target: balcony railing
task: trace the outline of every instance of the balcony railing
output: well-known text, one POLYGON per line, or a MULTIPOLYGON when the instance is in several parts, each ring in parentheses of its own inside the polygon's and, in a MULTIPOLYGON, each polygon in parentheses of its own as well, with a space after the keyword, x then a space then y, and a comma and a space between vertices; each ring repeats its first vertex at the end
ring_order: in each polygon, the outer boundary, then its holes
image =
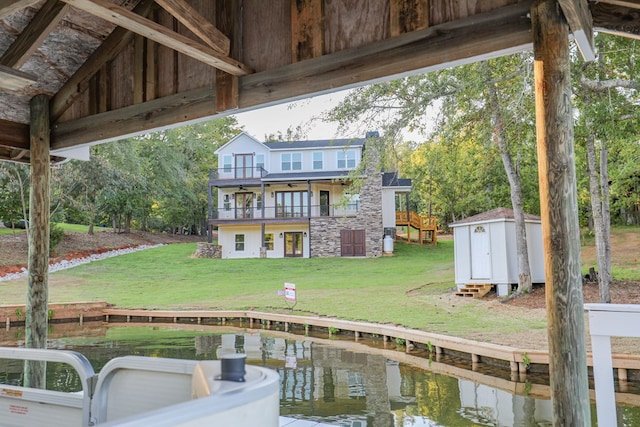
POLYGON ((232 206, 215 209, 211 212, 210 219, 223 220, 234 220, 271 219, 287 219, 317 217, 332 217, 351 216, 356 214, 359 209, 359 203, 349 203, 351 204, 317 205, 307 206, 308 205, 291 206, 265 207, 264 211, 260 208, 236 208, 232 206))
POLYGON ((256 166, 254 167, 242 167, 238 168, 230 167, 225 167, 209 170, 209 180, 238 179, 243 179, 262 178, 269 173, 261 166, 256 166))

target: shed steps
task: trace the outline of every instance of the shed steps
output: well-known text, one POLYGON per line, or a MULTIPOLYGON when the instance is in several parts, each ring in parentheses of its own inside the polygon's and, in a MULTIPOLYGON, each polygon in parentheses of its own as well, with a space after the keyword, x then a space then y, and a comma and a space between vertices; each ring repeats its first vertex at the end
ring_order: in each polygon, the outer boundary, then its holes
POLYGON ((466 284, 465 286, 455 293, 458 296, 468 297, 481 298, 491 291, 494 285, 490 284, 466 284))

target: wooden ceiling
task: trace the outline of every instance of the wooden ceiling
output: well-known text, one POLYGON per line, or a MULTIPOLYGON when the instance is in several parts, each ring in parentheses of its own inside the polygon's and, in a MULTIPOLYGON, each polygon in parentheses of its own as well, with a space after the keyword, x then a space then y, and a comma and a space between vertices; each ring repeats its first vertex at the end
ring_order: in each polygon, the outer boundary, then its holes
MULTIPOLYGON (((78 148, 166 127, 214 117, 401 76, 438 69, 531 48, 530 0, 155 0, 0 0, 0 160, 29 162, 30 99, 41 93, 50 96, 51 145, 53 160, 82 156, 78 148)), ((591 19, 594 28, 636 38, 640 33, 640 0, 558 0, 582 51, 588 57, 591 19)))

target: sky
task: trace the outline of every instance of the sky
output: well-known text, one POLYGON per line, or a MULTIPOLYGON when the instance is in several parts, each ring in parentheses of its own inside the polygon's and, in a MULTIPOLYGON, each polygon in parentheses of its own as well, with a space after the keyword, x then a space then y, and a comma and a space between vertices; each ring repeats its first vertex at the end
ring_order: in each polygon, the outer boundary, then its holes
POLYGON ((337 123, 325 123, 320 120, 311 120, 335 106, 346 97, 348 90, 340 92, 336 92, 270 107, 266 107, 248 112, 236 114, 235 116, 239 124, 243 126, 246 132, 259 140, 263 140, 265 136, 281 132, 285 135, 288 128, 294 129, 298 126, 303 126, 306 133, 306 138, 310 140, 323 139, 338 137, 343 137, 347 135, 337 135, 337 123))
MULTIPOLYGON (((266 135, 276 135, 280 132, 285 135, 289 127, 295 131, 297 126, 302 126, 306 136, 301 139, 314 140, 341 138, 364 137, 365 126, 353 125, 353 129, 362 130, 362 135, 338 133, 338 123, 324 122, 318 118, 323 113, 338 105, 350 92, 346 90, 318 96, 255 110, 234 115, 246 132, 259 140, 264 140, 266 135)), ((405 140, 421 141, 425 139, 425 135, 420 132, 403 132, 405 140)), ((426 122, 433 122, 438 112, 438 107, 429 110, 425 117, 426 122)), ((374 131, 379 129, 367 129, 374 131)))

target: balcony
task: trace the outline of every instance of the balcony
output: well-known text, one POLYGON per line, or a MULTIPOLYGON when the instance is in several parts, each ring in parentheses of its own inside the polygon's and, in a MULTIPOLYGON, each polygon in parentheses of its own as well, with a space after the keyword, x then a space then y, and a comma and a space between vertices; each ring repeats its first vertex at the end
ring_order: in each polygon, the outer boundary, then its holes
POLYGON ((336 217, 353 216, 359 211, 359 202, 346 204, 320 205, 276 206, 264 207, 264 214, 262 209, 254 208, 235 208, 231 206, 225 207, 221 209, 213 209, 210 213, 210 221, 212 224, 233 223, 287 222, 296 222, 305 221, 312 217, 336 217))
POLYGON ((253 167, 241 167, 237 168, 231 167, 225 167, 209 170, 209 184, 216 186, 224 186, 224 184, 235 185, 241 185, 258 184, 262 178, 266 176, 269 173, 261 166, 255 166, 253 167))

